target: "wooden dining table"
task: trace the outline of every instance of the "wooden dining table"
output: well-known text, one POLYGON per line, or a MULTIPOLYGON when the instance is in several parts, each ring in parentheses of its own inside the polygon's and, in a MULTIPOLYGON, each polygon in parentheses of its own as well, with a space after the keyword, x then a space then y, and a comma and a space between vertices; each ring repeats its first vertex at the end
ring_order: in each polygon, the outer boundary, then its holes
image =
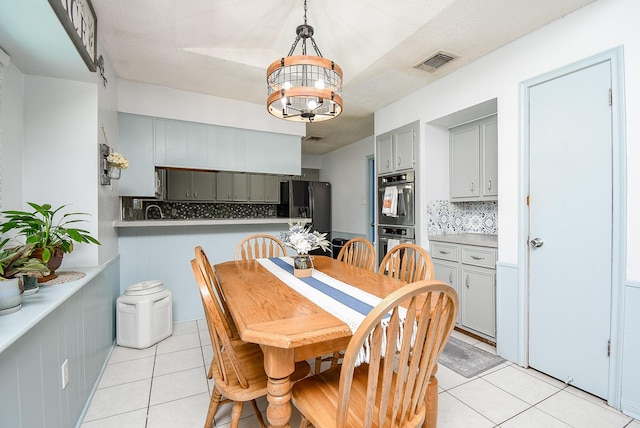
MULTIPOLYGON (((245 261, 230 261, 215 265, 215 273, 242 340, 260 345, 264 354, 264 368, 268 378, 268 399, 267 418, 271 427, 288 427, 291 414, 291 383, 289 377, 294 370, 295 362, 306 360, 346 349, 352 334, 349 326, 288 286, 255 260, 245 261)), ((314 268, 336 279, 382 298, 406 284, 401 281, 347 264, 325 256, 314 256, 314 268)), ((427 419, 423 427, 435 428, 437 412, 437 381, 434 374, 430 380, 427 396, 427 419)))

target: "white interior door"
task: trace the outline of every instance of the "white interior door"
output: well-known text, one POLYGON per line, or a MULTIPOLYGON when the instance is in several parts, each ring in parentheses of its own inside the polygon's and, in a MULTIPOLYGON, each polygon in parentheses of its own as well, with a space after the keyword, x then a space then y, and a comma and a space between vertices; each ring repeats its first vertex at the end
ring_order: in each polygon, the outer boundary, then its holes
POLYGON ((612 249, 612 121, 609 93, 611 86, 610 61, 605 61, 553 79, 529 88, 530 231, 530 240, 529 303, 529 365, 534 368, 603 398, 607 397, 609 363, 608 354, 608 341, 610 337, 612 249))

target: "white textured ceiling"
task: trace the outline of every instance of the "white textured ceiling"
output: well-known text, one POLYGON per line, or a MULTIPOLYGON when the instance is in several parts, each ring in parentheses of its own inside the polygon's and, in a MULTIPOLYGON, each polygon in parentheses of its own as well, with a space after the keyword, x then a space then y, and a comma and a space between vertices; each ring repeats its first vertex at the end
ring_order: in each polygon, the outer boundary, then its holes
MULTIPOLYGON (((373 134, 373 112, 510 42, 555 20, 593 1, 587 0, 308 0, 307 23, 315 28, 314 38, 323 55, 339 64, 344 72, 344 111, 339 118, 307 126, 307 136, 322 137, 303 143, 303 152, 313 154, 325 153, 373 134), (414 69, 414 65, 438 50, 448 51, 459 57, 432 73, 414 69)), ((303 23, 303 0, 92 0, 98 20, 98 35, 119 78, 256 103, 266 103, 265 72, 270 63, 287 54, 295 38, 296 26, 303 23)), ((3 22, 0 17, 0 37, 3 22)))

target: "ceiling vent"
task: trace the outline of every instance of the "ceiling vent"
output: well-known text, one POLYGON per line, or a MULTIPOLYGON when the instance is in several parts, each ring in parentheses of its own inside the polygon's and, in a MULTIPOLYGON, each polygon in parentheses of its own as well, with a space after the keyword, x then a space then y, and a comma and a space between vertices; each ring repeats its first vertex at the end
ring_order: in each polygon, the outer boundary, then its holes
POLYGON ((457 58, 459 56, 446 52, 442 51, 438 51, 430 56, 425 60, 421 61, 413 67, 427 72, 433 72, 440 67, 457 58))

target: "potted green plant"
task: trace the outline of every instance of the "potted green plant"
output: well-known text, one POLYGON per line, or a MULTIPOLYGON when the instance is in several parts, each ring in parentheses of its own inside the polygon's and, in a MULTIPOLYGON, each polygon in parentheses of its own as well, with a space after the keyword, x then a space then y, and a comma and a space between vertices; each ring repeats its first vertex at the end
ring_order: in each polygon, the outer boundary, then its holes
POLYGON ((0 315, 2 315, 14 312, 21 308, 22 299, 20 285, 18 275, 41 276, 50 273, 43 261, 30 257, 33 250, 33 244, 21 245, 5 249, 8 239, 4 239, 0 244, 0 315))
POLYGON ((32 256, 38 258, 45 262, 51 273, 50 278, 54 275, 55 270, 60 266, 64 253, 69 253, 73 251, 74 242, 79 243, 90 243, 101 245, 99 241, 90 235, 89 231, 71 226, 88 220, 79 217, 90 215, 80 212, 64 213, 60 212, 69 205, 63 205, 55 209, 49 204, 38 205, 32 202, 27 203, 33 208, 33 212, 23 211, 3 211, 5 219, 0 230, 1 234, 12 230, 17 236, 24 236, 26 244, 33 244, 34 248, 32 256))

